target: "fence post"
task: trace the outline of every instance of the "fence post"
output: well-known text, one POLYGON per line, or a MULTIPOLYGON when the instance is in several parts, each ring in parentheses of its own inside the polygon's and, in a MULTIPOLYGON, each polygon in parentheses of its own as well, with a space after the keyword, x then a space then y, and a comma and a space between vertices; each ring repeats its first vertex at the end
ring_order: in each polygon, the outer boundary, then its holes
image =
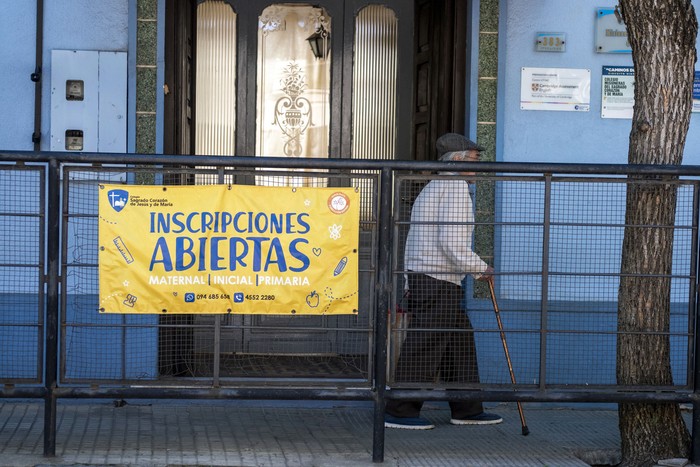
POLYGON ((388 313, 391 301, 391 294, 392 236, 392 169, 383 166, 380 176, 378 222, 377 275, 376 296, 374 361, 374 378, 375 390, 374 413, 373 448, 373 462, 384 462, 384 441, 385 433, 384 420, 387 356, 388 313))
POLYGON ((58 343, 59 276, 60 242, 59 243, 61 206, 60 201, 60 181, 59 162, 54 158, 50 158, 48 168, 47 232, 47 265, 46 294, 45 349, 44 378, 45 389, 44 432, 44 456, 55 456, 56 445, 56 399, 54 393, 57 380, 58 343))
POLYGON ((539 390, 546 391, 547 338, 548 326, 549 284, 549 271, 550 267, 549 260, 550 236, 551 232, 551 210, 552 174, 547 172, 544 176, 543 232, 542 253, 542 270, 541 293, 540 316, 540 337, 539 341, 540 347, 539 390))
POLYGON ((695 464, 700 458, 700 400, 698 400, 700 385, 700 360, 698 357, 700 350, 700 342, 698 338, 698 314, 700 310, 698 302, 698 278, 700 275, 700 265, 698 259, 700 252, 698 238, 698 227, 700 216, 700 185, 694 184, 693 203, 694 207, 692 224, 693 228, 692 239, 692 243, 691 274, 696 274, 691 283, 691 292, 688 299, 692 301, 691 307, 693 318, 692 328, 690 330, 693 340, 692 346, 693 354, 693 375, 692 386, 694 398, 692 400, 693 411, 692 416, 690 461, 695 464))

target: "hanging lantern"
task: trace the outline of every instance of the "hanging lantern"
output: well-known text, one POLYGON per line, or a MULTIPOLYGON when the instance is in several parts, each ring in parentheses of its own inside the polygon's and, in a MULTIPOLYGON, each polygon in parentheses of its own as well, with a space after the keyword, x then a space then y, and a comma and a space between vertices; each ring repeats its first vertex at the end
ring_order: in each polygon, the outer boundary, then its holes
POLYGON ((306 39, 308 41, 313 54, 316 59, 325 59, 330 51, 330 33, 326 31, 322 24, 313 34, 306 39))

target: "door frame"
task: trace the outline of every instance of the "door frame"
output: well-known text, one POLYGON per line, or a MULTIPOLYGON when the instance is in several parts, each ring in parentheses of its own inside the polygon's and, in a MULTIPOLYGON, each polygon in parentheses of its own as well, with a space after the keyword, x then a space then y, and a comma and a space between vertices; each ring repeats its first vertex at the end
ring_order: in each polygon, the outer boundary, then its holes
MULTIPOLYGON (((365 0, 326 0, 311 2, 307 0, 271 1, 225 0, 237 13, 236 96, 236 132, 235 155, 254 155, 256 132, 258 19, 264 9, 276 3, 295 4, 307 4, 325 8, 332 19, 332 37, 342 40, 331 40, 330 123, 328 155, 335 158, 350 158, 352 145, 352 88, 354 23, 356 15, 364 6, 380 4, 393 10, 396 16, 398 29, 397 86, 397 128, 395 159, 412 159, 413 49, 402 44, 413 44, 413 0, 386 0, 381 2, 365 0)), ((195 79, 193 62, 189 82, 191 89, 187 91, 186 64, 182 57, 186 45, 182 39, 182 34, 187 34, 187 28, 191 28, 193 61, 196 61, 196 6, 206 0, 186 0, 192 10, 190 20, 185 20, 184 4, 176 0, 166 0, 165 77, 169 92, 165 100, 164 148, 167 154, 193 154, 194 124, 187 128, 187 121, 182 118, 188 93, 191 97, 190 115, 194 120, 195 79), (184 133, 190 130, 189 141, 184 133)))

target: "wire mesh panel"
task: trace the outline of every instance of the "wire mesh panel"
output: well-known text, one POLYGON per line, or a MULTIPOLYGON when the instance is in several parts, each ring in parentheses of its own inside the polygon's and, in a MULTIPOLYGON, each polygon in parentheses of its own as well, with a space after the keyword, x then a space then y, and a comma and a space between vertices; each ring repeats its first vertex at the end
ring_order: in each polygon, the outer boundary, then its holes
MULTIPOLYGON (((653 309, 642 313, 670 314, 670 326, 665 330, 644 329, 649 336, 661 331, 669 341, 671 363, 675 385, 688 385, 689 345, 689 296, 695 274, 692 268, 694 227, 692 223, 694 189, 692 185, 677 185, 677 202, 675 220, 666 225, 655 224, 633 225, 626 218, 628 191, 643 185, 650 186, 654 181, 633 181, 623 178, 589 181, 574 179, 561 179, 552 183, 551 219, 549 258, 546 381, 551 385, 584 385, 588 387, 619 384, 616 374, 617 339, 626 332, 618 326, 621 279, 627 274, 622 271, 623 239, 630 229, 668 231, 673 239, 673 259, 672 276, 667 279, 653 272, 637 271, 635 275, 646 276, 650 287, 661 287, 665 280, 671 280, 667 311, 653 309)), ((638 245, 642 254, 649 255, 648 246, 638 245)))
POLYGON ((64 283, 61 306, 61 364, 60 381, 68 382, 90 381, 94 383, 134 380, 141 381, 152 381, 157 379, 157 319, 151 316, 99 314, 98 277, 98 199, 99 185, 103 183, 125 183, 128 176, 126 171, 116 172, 112 169, 95 169, 75 167, 67 167, 64 173, 62 241, 62 275, 64 283))
POLYGON ((660 182, 616 178, 480 175, 476 184, 469 183, 469 177, 455 175, 401 176, 396 182, 395 217, 397 310, 391 317, 389 381, 395 386, 473 388, 490 386, 587 387, 617 386, 618 300, 621 286, 623 241, 627 228, 672 231, 672 268, 667 275, 649 274, 650 287, 660 287, 666 279, 670 281, 668 300, 670 319, 668 329, 642 331, 650 336, 660 334, 668 340, 674 386, 688 387, 691 383, 693 328, 697 227, 694 215, 697 186, 691 182, 675 183, 676 211, 669 225, 630 225, 626 219, 628 187, 660 182), (483 283, 477 280, 484 266, 478 260, 484 260, 495 267, 494 296, 484 294, 483 283), (483 185, 493 197, 492 212, 471 212, 483 185), (504 345, 509 349, 509 361, 505 358, 504 345))
POLYGON ((42 281, 44 270, 44 215, 46 211, 44 203, 44 169, 40 167, 23 167, 0 165, 0 383, 10 384, 40 382, 42 377, 44 323, 43 318, 44 306, 42 281))
MULTIPOLYGON (((230 158, 219 168, 63 165, 60 270, 60 383, 185 387, 322 385, 364 387, 372 385, 376 345, 389 345, 388 382, 394 387, 470 389, 549 389, 556 388, 685 390, 692 387, 698 235, 698 182, 661 177, 516 174, 479 174, 473 184, 469 175, 395 172, 393 201, 378 199, 379 173, 372 168, 330 170, 323 164, 303 172, 313 186, 354 188, 360 195, 358 311, 350 315, 210 314, 167 315, 162 308, 151 314, 101 313, 99 290, 99 191, 102 184, 194 184, 205 176, 210 183, 254 184, 258 178, 285 174, 284 166, 235 166, 236 158, 230 158), (671 378, 649 384, 643 381, 620 382, 620 369, 632 364, 619 360, 621 343, 636 340, 655 344, 661 359, 670 361, 671 378), (383 246, 392 249, 394 298, 388 316, 389 342, 376 342, 375 323, 377 296, 386 297, 376 261, 383 246), (647 327, 624 321, 636 297, 629 290, 659 292, 663 300, 635 305, 636 318, 660 318, 647 327), (383 208, 393 204, 393 244, 377 245, 383 208), (481 278, 493 266, 493 289, 481 278), (645 268, 645 263, 660 263, 658 268, 645 268)), ((44 167, 2 165, 0 171, 2 249, 0 255, 0 379, 8 384, 41 382, 44 333, 44 167)))
MULTIPOLYGON (((261 177, 284 172, 234 168, 127 168, 120 174, 97 168, 71 168, 65 178, 63 247, 65 252, 64 277, 65 282, 64 313, 62 317, 62 377, 65 382, 164 384, 173 386, 192 385, 239 385, 263 381, 267 385, 289 385, 296 381, 312 381, 319 384, 337 384, 342 381, 367 382, 371 372, 371 352, 374 316, 373 302, 375 266, 372 259, 375 244, 376 218, 366 216, 361 220, 359 246, 359 311, 352 315, 301 315, 247 314, 225 315, 190 314, 167 315, 158 310, 149 315, 107 314, 99 312, 98 283, 98 226, 101 221, 96 207, 100 183, 123 183, 126 189, 135 180, 150 184, 194 184, 198 179, 213 183, 225 181, 253 182, 261 177)), ((376 175, 330 175, 322 171, 307 171, 304 176, 314 178, 313 186, 346 186, 370 185, 376 175)), ((361 204, 371 204, 362 211, 374 212, 375 194, 360 192, 361 204)))

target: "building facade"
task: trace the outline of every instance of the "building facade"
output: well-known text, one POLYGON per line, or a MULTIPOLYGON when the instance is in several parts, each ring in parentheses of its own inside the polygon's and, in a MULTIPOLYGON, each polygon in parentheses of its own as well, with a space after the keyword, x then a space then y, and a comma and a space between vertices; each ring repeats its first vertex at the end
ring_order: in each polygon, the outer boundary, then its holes
MULTIPOLYGON (((614 15, 614 0, 600 7, 587 2, 468 0, 425 0, 290 2, 131 0, 125 1, 41 0, 11 4, 0 19, 4 51, 0 56, 0 91, 7 110, 0 117, 0 149, 7 151, 61 151, 160 154, 181 154, 434 160, 434 141, 440 134, 451 131, 464 133, 486 148, 483 159, 507 162, 625 163, 631 121, 633 78, 632 59, 624 39, 624 28, 614 15)), ((684 165, 700 164, 700 117, 693 113, 685 149, 684 165)), ((488 232, 476 240, 483 258, 501 261, 496 269, 507 269, 494 236, 488 232)), ((536 301, 539 289, 522 290, 504 279, 501 294, 536 301)), ((484 190, 478 196, 481 215, 495 215, 496 193, 484 190)), ((497 202, 503 206, 516 206, 525 200, 504 197, 497 202)), ((304 177, 291 177, 284 184, 306 184, 304 177)), ((576 261, 577 255, 567 251, 565 261, 576 261)), ((594 295, 565 299, 599 300, 594 295)), ((157 364, 151 361, 144 373, 152 372, 157 364)), ((156 347, 155 333, 148 340, 156 347)))
MULTIPOLYGON (((307 157, 433 159, 432 142, 443 131, 462 131, 487 148, 486 159, 511 162, 626 162, 631 85, 618 97, 620 111, 606 111, 604 83, 632 80, 629 73, 622 77, 610 77, 611 70, 632 66, 631 53, 597 44, 599 31, 615 5, 594 6, 582 1, 564 5, 558 2, 437 1, 360 2, 347 0, 313 8, 303 3, 284 3, 301 28, 293 37, 304 47, 285 51, 315 66, 316 81, 307 83, 308 95, 319 99, 305 135, 310 143, 299 144, 307 157), (522 102, 534 97, 523 93, 523 84, 541 69, 573 71, 578 85, 586 88, 588 102, 574 111, 568 97, 558 107, 522 102), (306 40, 322 24, 329 29, 328 56, 312 61, 306 40), (537 40, 563 41, 563 47, 538 47, 537 40)), ((139 0, 103 2, 45 0, 11 5, 3 19, 2 91, 9 110, 0 118, 3 150, 51 150, 52 128, 66 115, 51 105, 54 51, 124 52, 118 71, 127 84, 115 83, 114 100, 127 111, 123 117, 126 151, 142 153, 191 153, 257 155, 284 153, 284 147, 266 146, 260 122, 274 120, 274 108, 258 104, 281 98, 280 70, 271 67, 279 44, 292 41, 275 28, 277 6, 270 2, 170 2, 166 0, 139 0), (209 119, 225 119, 229 128, 204 135, 209 119), (211 69, 220 62, 228 67, 227 76, 212 76, 211 69), (229 107, 212 109, 213 103, 224 100, 229 107), (204 64, 205 53, 213 62, 204 64), (182 127, 190 121, 196 128, 182 127)), ((683 163, 699 163, 694 150, 700 139, 696 117, 693 113, 683 163)), ((84 150, 96 149, 86 128, 84 150)), ((59 57, 55 66, 68 66, 59 57)))

